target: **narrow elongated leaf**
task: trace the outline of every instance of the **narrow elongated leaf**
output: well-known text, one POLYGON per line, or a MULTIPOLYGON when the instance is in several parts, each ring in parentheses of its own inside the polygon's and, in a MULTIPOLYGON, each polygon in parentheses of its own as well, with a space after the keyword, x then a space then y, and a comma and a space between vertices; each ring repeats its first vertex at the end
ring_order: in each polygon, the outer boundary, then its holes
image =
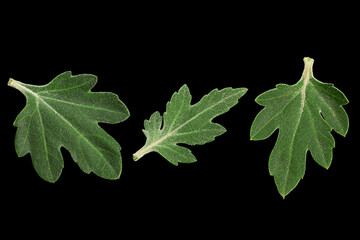
POLYGON ((259 104, 265 107, 255 118, 250 131, 250 136, 252 140, 262 140, 268 138, 276 129, 280 129, 275 146, 270 154, 269 165, 270 174, 274 176, 279 193, 284 197, 293 190, 304 176, 307 151, 309 150, 313 158, 317 163, 325 168, 329 168, 332 160, 332 150, 335 145, 335 141, 331 133, 332 129, 344 137, 348 131, 349 123, 348 117, 342 106, 349 102, 343 93, 331 84, 321 82, 314 78, 313 73, 313 64, 314 60, 310 58, 304 58, 305 67, 301 78, 295 85, 278 84, 275 89, 272 89, 258 96, 255 101, 259 104))
POLYGON ((145 120, 144 124, 145 128, 143 131, 147 139, 145 145, 137 152, 132 156, 135 161, 139 159, 144 155, 150 152, 154 151, 160 154, 171 163, 177 166, 179 162, 186 163, 196 162, 195 157, 188 148, 177 145, 177 143, 183 143, 191 145, 202 144, 213 141, 215 137, 225 133, 226 129, 222 126, 216 123, 210 122, 213 118, 226 112, 232 107, 237 104, 239 98, 246 93, 247 89, 243 88, 234 89, 230 88, 226 88, 220 91, 215 89, 201 99, 198 103, 191 105, 191 96, 187 85, 183 85, 178 92, 174 93, 171 99, 166 106, 166 111, 162 117, 159 112, 153 113, 149 120, 145 120))
POLYGON ((70 71, 59 75, 48 84, 43 86, 37 86, 26 84, 10 79, 8 85, 17 89, 26 96, 27 104, 17 117, 13 125, 18 127, 15 138, 15 148, 19 158, 30 153, 33 165, 40 177, 49 182, 55 182, 59 177, 64 165, 60 148, 64 147, 70 152, 72 157, 82 170, 87 173, 93 172, 99 176, 109 179, 118 179, 121 172, 121 157, 119 144, 99 126, 97 122, 112 123, 117 123, 125 120, 129 116, 129 112, 125 105, 121 102, 116 94, 105 92, 90 92, 97 81, 97 77, 89 74, 84 74, 72 76, 70 71))

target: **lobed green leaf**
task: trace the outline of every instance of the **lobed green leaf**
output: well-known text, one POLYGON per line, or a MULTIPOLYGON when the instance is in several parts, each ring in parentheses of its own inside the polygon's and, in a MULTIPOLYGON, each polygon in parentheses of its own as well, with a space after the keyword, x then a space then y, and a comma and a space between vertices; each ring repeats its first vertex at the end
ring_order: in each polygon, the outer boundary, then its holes
POLYGON ((292 191, 303 177, 305 173, 306 156, 309 150, 314 160, 320 165, 328 169, 331 164, 332 158, 332 150, 335 146, 335 141, 331 133, 333 129, 338 133, 345 136, 348 130, 349 124, 348 116, 342 106, 348 103, 348 101, 343 93, 331 84, 321 82, 314 78, 312 69, 314 60, 309 58, 304 58, 305 66, 301 79, 295 85, 278 84, 275 89, 267 91, 256 98, 256 102, 264 107, 255 118, 250 129, 250 138, 253 140, 262 140, 267 138, 279 129, 278 137, 269 159, 269 168, 270 174, 274 176, 279 193, 284 197, 292 191))
POLYGON ((186 163, 196 162, 196 159, 189 149, 176 144, 181 143, 192 145, 203 144, 212 141, 218 136, 226 132, 225 128, 217 123, 213 123, 212 119, 221 114, 225 113, 232 107, 237 104, 238 100, 246 93, 247 89, 243 88, 234 89, 230 88, 226 88, 220 91, 215 89, 201 99, 198 103, 191 105, 191 97, 189 89, 187 85, 183 85, 178 92, 175 92, 166 106, 166 111, 161 118, 159 111, 152 114, 149 120, 145 120, 143 131, 146 137, 146 143, 139 151, 134 154, 133 159, 137 160, 149 152, 157 152, 174 165, 178 165, 179 162, 186 163))
POLYGON ((27 97, 27 104, 15 120, 14 126, 18 127, 15 138, 15 148, 19 158, 30 153, 33 165, 40 177, 47 181, 54 182, 60 177, 64 164, 60 149, 64 146, 69 152, 74 160, 84 172, 88 173, 92 172, 106 179, 115 179, 119 178, 122 166, 121 162, 120 145, 98 125, 98 122, 111 123, 121 122, 129 117, 129 112, 125 105, 121 102, 116 94, 105 92, 94 92, 90 91, 97 81, 97 77, 89 74, 84 74, 72 76, 71 72, 66 72, 54 78, 49 84, 42 86, 37 86, 26 84, 10 79, 9 85, 21 91, 27 97))

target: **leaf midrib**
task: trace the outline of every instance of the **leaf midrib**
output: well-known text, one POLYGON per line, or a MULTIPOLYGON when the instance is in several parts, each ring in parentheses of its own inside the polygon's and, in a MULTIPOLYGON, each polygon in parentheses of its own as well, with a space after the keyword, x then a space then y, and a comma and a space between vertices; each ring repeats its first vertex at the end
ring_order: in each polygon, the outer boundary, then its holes
POLYGON ((147 153, 151 151, 152 148, 158 145, 162 142, 166 140, 168 138, 175 135, 177 131, 195 119, 202 114, 219 104, 225 101, 229 98, 233 97, 238 94, 240 94, 237 92, 235 93, 230 95, 225 98, 221 99, 221 101, 219 101, 194 116, 173 130, 168 132, 162 137, 137 152, 135 155, 142 156, 147 153))
POLYGON ((306 99, 306 90, 309 84, 311 84, 312 86, 310 79, 311 73, 311 69, 309 68, 305 68, 303 75, 303 85, 300 89, 299 92, 301 92, 295 96, 301 94, 301 102, 300 115, 297 122, 295 126, 294 133, 292 137, 289 145, 290 145, 288 161, 287 160, 288 164, 286 166, 286 170, 283 187, 283 191, 284 197, 286 195, 286 191, 289 173, 290 171, 290 166, 293 160, 292 158, 294 146, 293 145, 295 138, 297 134, 298 128, 300 124, 302 116, 304 111, 306 99))

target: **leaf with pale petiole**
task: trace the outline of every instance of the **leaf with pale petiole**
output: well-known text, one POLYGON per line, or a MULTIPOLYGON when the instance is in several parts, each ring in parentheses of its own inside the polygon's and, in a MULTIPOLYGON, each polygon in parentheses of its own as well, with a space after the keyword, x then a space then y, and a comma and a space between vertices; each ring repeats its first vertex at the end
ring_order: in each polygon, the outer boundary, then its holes
POLYGON ((25 95, 27 100, 26 106, 17 117, 13 125, 17 127, 15 139, 15 148, 19 158, 30 153, 33 165, 40 177, 49 182, 55 182, 60 177, 64 164, 60 148, 65 147, 82 170, 87 173, 93 172, 98 176, 108 179, 118 179, 122 170, 120 147, 118 143, 98 125, 99 122, 110 123, 120 123, 129 117, 129 112, 125 105, 121 102, 116 94, 107 92, 90 92, 97 81, 97 77, 89 74, 83 74, 72 76, 71 72, 66 72, 59 75, 46 85, 38 86, 26 84, 10 79, 8 85, 17 89, 25 95))
POLYGON ((211 122, 213 118, 226 112, 232 107, 237 104, 239 99, 246 93, 247 88, 238 88, 234 89, 229 87, 221 90, 215 89, 201 99, 198 103, 191 105, 191 97, 189 89, 186 84, 181 87, 179 91, 175 92, 166 106, 166 111, 162 117, 159 112, 153 113, 149 120, 145 120, 144 124, 145 128, 143 131, 146 137, 146 142, 144 146, 132 156, 135 161, 150 152, 157 152, 174 165, 178 165, 179 162, 186 163, 191 163, 196 161, 195 157, 188 148, 177 145, 178 143, 182 143, 190 145, 203 144, 214 140, 214 138, 226 132, 225 128, 219 124, 211 122))
POLYGON ((275 88, 265 92, 257 97, 255 102, 266 107, 258 113, 251 127, 250 134, 251 140, 262 140, 268 138, 277 129, 279 129, 278 137, 269 159, 269 170, 271 175, 274 176, 279 193, 284 197, 292 191, 297 185, 300 180, 304 177, 307 151, 310 151, 311 155, 316 162, 325 168, 329 168, 332 161, 332 150, 335 146, 335 141, 331 133, 332 129, 344 137, 348 131, 349 123, 348 117, 342 106, 349 102, 343 93, 331 84, 327 83, 323 83, 314 78, 313 73, 313 66, 314 60, 306 57, 304 59, 305 67, 301 78, 295 85, 279 84, 275 88))

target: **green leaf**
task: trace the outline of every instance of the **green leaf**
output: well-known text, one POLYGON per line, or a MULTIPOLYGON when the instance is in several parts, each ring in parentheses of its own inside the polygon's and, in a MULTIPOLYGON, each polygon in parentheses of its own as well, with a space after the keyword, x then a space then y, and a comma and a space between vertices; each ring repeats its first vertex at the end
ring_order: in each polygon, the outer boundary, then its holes
POLYGON ((17 89, 25 95, 27 100, 26 106, 15 119, 14 126, 18 127, 15 138, 15 148, 19 158, 30 153, 33 165, 40 177, 49 182, 55 182, 60 176, 64 164, 60 148, 64 147, 70 152, 72 157, 82 170, 87 173, 93 172, 97 175, 107 179, 118 179, 122 170, 121 157, 119 144, 99 126, 97 122, 112 123, 120 123, 129 117, 129 112, 125 105, 121 102, 116 94, 105 92, 90 92, 97 81, 97 77, 89 74, 84 74, 72 76, 70 71, 59 75, 48 84, 43 86, 37 86, 26 84, 10 79, 8 85, 17 89))
POLYGON ((177 145, 177 143, 184 143, 189 145, 204 144, 214 140, 214 138, 226 132, 224 127, 216 123, 210 122, 213 118, 226 112, 232 107, 237 104, 239 98, 246 93, 247 89, 243 88, 234 89, 230 88, 226 88, 220 91, 215 89, 201 99, 198 103, 191 105, 191 96, 187 85, 183 85, 178 92, 174 93, 171 99, 166 106, 166 111, 162 117, 159 112, 153 113, 149 120, 145 120, 144 124, 145 128, 143 131, 147 139, 145 145, 132 156, 135 161, 150 152, 157 152, 174 165, 178 165, 179 162, 186 163, 196 162, 195 157, 188 148, 177 145))
POLYGON ((297 185, 300 180, 304 177, 307 151, 309 150, 313 158, 317 163, 325 168, 329 168, 332 160, 332 150, 335 145, 335 141, 331 133, 332 129, 344 137, 348 131, 349 123, 348 117, 342 106, 349 102, 343 93, 331 84, 321 82, 314 78, 313 73, 313 64, 314 60, 306 57, 304 60, 305 66, 301 79, 295 85, 277 84, 276 88, 265 92, 257 97, 255 102, 266 107, 258 113, 251 127, 250 134, 251 140, 262 140, 268 138, 277 129, 279 129, 278 138, 269 158, 269 171, 274 177, 279 193, 284 197, 292 191, 297 185))

